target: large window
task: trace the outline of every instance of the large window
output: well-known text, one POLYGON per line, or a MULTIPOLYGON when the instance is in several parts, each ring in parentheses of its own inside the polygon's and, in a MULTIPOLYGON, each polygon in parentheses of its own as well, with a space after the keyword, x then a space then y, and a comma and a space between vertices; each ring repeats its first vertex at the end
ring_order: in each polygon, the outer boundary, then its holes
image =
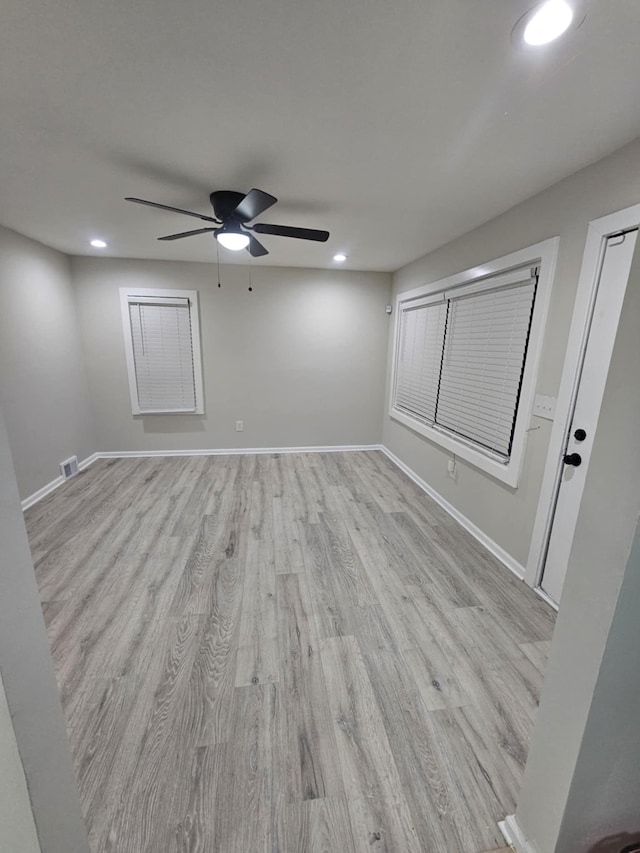
POLYGON ((515 486, 525 438, 525 423, 529 418, 537 359, 557 241, 546 241, 537 246, 452 278, 398 297, 391 416, 508 483, 515 486), (524 263, 513 264, 520 258, 528 258, 524 263))
POLYGON ((203 413, 203 407, 197 297, 196 291, 133 289, 121 288, 121 305, 132 409, 133 414, 170 413, 203 413))

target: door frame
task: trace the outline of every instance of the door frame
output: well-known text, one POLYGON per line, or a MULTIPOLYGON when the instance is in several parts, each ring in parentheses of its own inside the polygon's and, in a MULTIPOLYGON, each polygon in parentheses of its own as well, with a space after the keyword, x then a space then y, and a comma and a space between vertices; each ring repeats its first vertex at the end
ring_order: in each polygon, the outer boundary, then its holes
POLYGON ((540 596, 557 609, 557 604, 540 588, 563 465, 561 458, 567 440, 577 396, 593 311, 598 291, 599 275, 608 238, 619 232, 640 227, 640 203, 627 208, 589 222, 586 241, 555 412, 524 579, 540 596))

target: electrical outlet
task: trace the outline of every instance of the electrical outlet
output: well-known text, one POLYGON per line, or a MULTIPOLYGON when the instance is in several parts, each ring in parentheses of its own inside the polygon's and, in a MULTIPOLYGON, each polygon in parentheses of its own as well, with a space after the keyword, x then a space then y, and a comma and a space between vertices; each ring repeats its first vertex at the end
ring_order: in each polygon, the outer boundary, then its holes
POLYGON ((237 420, 236 423, 236 431, 240 432, 243 431, 243 420, 237 420))
POLYGON ((456 479, 456 462, 454 458, 450 458, 448 462, 447 468, 449 477, 454 480, 456 479))

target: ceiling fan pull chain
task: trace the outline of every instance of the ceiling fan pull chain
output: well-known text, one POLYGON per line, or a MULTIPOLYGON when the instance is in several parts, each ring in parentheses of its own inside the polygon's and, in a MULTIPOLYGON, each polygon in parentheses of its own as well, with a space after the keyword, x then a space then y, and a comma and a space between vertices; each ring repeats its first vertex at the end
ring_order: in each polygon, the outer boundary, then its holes
POLYGON ((217 266, 218 284, 218 288, 221 288, 220 275, 219 251, 219 245, 217 241, 216 242, 217 266))
POLYGON ((251 292, 253 291, 252 282, 252 259, 250 255, 249 266, 248 264, 249 270, 249 284, 248 291, 251 292))

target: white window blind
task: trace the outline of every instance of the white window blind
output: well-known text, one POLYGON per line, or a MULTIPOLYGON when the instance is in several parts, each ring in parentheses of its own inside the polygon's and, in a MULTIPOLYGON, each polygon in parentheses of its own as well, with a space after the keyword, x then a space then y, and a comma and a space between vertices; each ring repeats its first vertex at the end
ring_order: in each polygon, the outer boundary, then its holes
POLYGON ((427 422, 434 422, 435 416, 447 306, 441 298, 436 304, 423 303, 419 305, 408 307, 402 311, 398 380, 396 394, 396 406, 427 422))
POLYGON ((528 342, 537 280, 537 270, 531 266, 454 288, 439 296, 440 301, 409 303, 401 308, 394 407, 416 419, 461 439, 506 462, 510 454, 528 342))
POLYGON ((450 299, 437 409, 437 423, 505 458, 509 456, 529 332, 535 286, 530 276, 527 282, 496 290, 450 299))
POLYGON ((175 291, 146 291, 139 293, 123 291, 123 318, 133 413, 190 413, 201 412, 201 386, 199 358, 199 340, 197 334, 197 313, 194 318, 194 300, 175 291))

